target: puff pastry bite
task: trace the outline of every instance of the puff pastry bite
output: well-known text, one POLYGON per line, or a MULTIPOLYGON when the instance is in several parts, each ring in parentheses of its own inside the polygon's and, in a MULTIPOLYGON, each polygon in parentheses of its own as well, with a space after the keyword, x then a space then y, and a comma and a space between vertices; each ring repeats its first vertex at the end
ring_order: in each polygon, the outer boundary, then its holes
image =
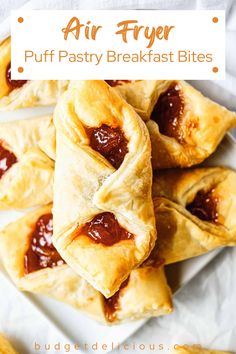
POLYGON ((59 96, 67 89, 69 81, 61 81, 53 80, 49 81, 45 80, 32 80, 28 81, 24 80, 11 80, 11 42, 10 37, 3 41, 0 45, 0 110, 3 111, 14 110, 20 108, 55 104, 59 96))
POLYGON ((156 86, 159 81, 151 80, 105 80, 111 86, 131 105, 132 105, 135 110, 141 117, 145 121, 149 120, 155 101, 157 94, 156 86))
POLYGON ((193 257, 222 246, 232 246, 236 245, 236 222, 235 218, 236 208, 236 173, 230 169, 224 168, 197 168, 188 170, 175 170, 159 171, 158 175, 154 177, 153 191, 155 210, 157 217, 157 227, 158 237, 157 244, 159 248, 159 256, 165 259, 167 264, 193 257))
POLYGON ((0 333, 0 354, 17 354, 17 353, 8 340, 0 333))
POLYGON ((67 303, 82 311, 97 320, 104 323, 111 324, 148 317, 169 314, 172 310, 172 306, 171 293, 166 281, 163 266, 157 258, 152 257, 138 269, 132 271, 129 277, 114 296, 108 299, 92 287, 89 283, 74 272, 64 261, 52 245, 52 238, 53 228, 52 221, 51 206, 46 206, 30 213, 17 221, 11 223, 0 232, 0 253, 5 267, 11 277, 17 286, 22 290, 46 295, 67 303))
POLYGON ((54 120, 56 128, 56 139, 57 143, 55 173, 53 214, 54 218, 54 244, 67 263, 107 297, 111 296, 116 292, 132 270, 138 267, 149 255, 154 245, 156 237, 155 219, 151 191, 152 182, 151 153, 150 140, 146 126, 134 110, 110 87, 103 81, 74 81, 68 90, 61 98, 54 112, 54 120))
POLYGON ((173 354, 231 354, 233 353, 222 351, 213 350, 209 350, 202 348, 200 348, 196 346, 188 346, 184 345, 186 346, 179 346, 174 350, 173 354))
POLYGON ((152 161, 154 169, 158 169, 178 167, 188 167, 200 163, 213 153, 224 136, 226 132, 236 125, 236 114, 205 97, 201 93, 184 81, 153 81, 152 85, 154 88, 150 99, 152 103, 149 107, 150 119, 147 124, 152 144, 152 161))
POLYGON ((43 117, 13 122, 0 123, 0 209, 21 208, 25 208, 41 204, 46 204, 52 201, 52 195, 54 168, 54 162, 40 149, 39 144, 42 139, 54 129, 53 126, 52 117, 43 117))

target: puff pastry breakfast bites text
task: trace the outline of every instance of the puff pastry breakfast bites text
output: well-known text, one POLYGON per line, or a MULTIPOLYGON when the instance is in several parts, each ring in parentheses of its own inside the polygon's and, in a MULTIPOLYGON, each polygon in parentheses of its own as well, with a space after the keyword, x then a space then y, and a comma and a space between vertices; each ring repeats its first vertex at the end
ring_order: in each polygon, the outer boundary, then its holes
POLYGON ((151 150, 148 132, 145 125, 132 108, 103 81, 74 81, 68 90, 61 98, 55 110, 54 117, 57 142, 54 193, 54 244, 67 263, 107 297, 111 296, 117 291, 124 280, 128 277, 129 273, 146 259, 154 246, 156 237, 155 220, 151 195, 152 173, 150 158, 151 150))
POLYGON ((178 346, 173 352, 173 354, 234 354, 232 353, 223 351, 213 350, 209 350, 202 348, 197 347, 199 346, 188 346, 184 345, 186 346, 178 346))
POLYGON ((14 110, 18 108, 22 108, 29 107, 55 104, 59 96, 67 89, 69 81, 51 80, 52 81, 44 80, 35 80, 31 81, 21 80, 11 80, 11 42, 10 37, 3 41, 0 45, 0 110, 3 111, 14 110))
POLYGON ((152 162, 154 168, 188 167, 197 164, 201 162, 213 153, 227 131, 236 126, 236 114, 203 96, 200 92, 184 81, 154 81, 155 87, 152 97, 153 104, 151 111, 150 119, 147 123, 152 143, 152 162))
POLYGON ((235 218, 236 208, 236 173, 226 168, 198 168, 187 170, 179 170, 159 171, 158 175, 154 177, 153 192, 155 210, 157 217, 157 224, 159 256, 165 259, 166 264, 172 263, 196 256, 221 246, 232 246, 236 245, 236 222, 235 218))
POLYGON ((17 353, 8 340, 0 333, 0 354, 17 354, 17 353))
POLYGON ((44 136, 54 129, 51 117, 42 117, 14 122, 0 123, 0 209, 19 208, 25 208, 41 204, 46 204, 52 201, 52 192, 54 169, 54 163, 39 147, 40 141, 44 136))
POLYGON ((44 294, 69 304, 89 315, 101 322, 111 324, 148 317, 162 315, 170 313, 172 309, 171 293, 167 284, 163 268, 163 266, 157 262, 155 258, 150 259, 138 269, 132 271, 129 277, 114 296, 107 299, 76 273, 63 261, 61 257, 52 245, 52 237, 53 229, 51 207, 46 206, 28 214, 19 220, 11 223, 0 232, 0 253, 5 267, 12 279, 21 290, 44 294))

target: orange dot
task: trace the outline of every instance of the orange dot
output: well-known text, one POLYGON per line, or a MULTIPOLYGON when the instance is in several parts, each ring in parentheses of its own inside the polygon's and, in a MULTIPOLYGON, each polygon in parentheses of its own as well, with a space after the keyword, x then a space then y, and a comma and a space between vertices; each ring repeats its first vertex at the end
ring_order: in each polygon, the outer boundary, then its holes
POLYGON ((219 21, 218 17, 213 17, 212 19, 213 23, 217 23, 219 21))
POLYGON ((21 17, 19 17, 18 20, 19 23, 23 23, 24 19, 21 17))
POLYGON ((18 67, 18 71, 19 73, 23 73, 24 69, 23 67, 18 67))
POLYGON ((215 74, 216 73, 219 71, 218 67, 213 67, 212 70, 215 74))

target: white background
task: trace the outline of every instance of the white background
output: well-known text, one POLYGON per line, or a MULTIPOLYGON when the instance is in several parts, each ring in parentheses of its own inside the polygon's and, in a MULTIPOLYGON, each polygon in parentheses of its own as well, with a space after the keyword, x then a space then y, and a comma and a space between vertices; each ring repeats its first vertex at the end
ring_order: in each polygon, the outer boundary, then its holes
POLYGON ((127 79, 182 79, 224 79, 225 42, 224 21, 224 11, 150 11, 146 10, 140 11, 49 11, 21 11, 12 11, 11 25, 12 45, 12 75, 14 79, 58 79, 62 80, 71 79, 119 79, 123 77, 127 79), (166 25, 175 27, 170 31, 168 40, 160 40, 156 39, 152 47, 147 49, 149 40, 144 37, 142 29, 137 40, 132 39, 132 31, 127 34, 128 43, 123 42, 120 35, 115 35, 116 31, 122 29, 117 27, 117 23, 126 20, 138 20, 137 25, 152 28, 166 25), (158 54, 173 52, 174 62, 128 62, 122 61, 108 62, 106 56, 107 51, 131 54, 141 52, 146 53, 150 50, 158 54), (92 24, 102 26, 97 33, 96 40, 86 39, 84 35, 83 26, 78 41, 71 32, 65 42, 62 28, 66 27, 72 17, 77 17, 84 26, 90 20, 92 24), (85 52, 103 55, 99 65, 95 65, 96 62, 69 62, 66 58, 59 62, 58 54, 59 50, 66 50, 70 53, 80 54, 85 52), (204 54, 210 53, 213 58, 212 62, 201 61, 178 62, 178 54, 179 50, 204 54), (54 50, 53 62, 37 62, 32 58, 28 58, 25 63, 25 50, 32 51, 37 54, 37 61, 41 60, 39 54, 43 54, 47 50, 54 50), (18 66, 24 68, 23 74, 17 71, 18 66), (218 67, 219 71, 215 74, 212 70, 213 67, 218 67), (217 24, 212 21, 213 17, 219 18, 217 24), (18 22, 19 16, 24 19, 23 23, 18 22))

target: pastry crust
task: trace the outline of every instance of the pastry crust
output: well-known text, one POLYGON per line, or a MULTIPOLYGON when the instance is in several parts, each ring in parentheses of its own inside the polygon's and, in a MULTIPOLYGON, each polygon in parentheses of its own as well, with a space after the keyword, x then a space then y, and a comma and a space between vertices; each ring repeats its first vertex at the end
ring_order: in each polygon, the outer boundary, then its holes
POLYGON ((17 353, 8 340, 1 334, 0 335, 0 354, 17 354, 17 353))
POLYGON ((7 111, 14 110, 20 108, 32 107, 37 106, 52 105, 56 103, 60 95, 67 89, 69 82, 68 80, 61 81, 55 80, 47 81, 49 80, 41 80, 27 81, 22 87, 11 90, 7 82, 6 77, 6 71, 9 64, 11 60, 11 41, 10 36, 0 44, 0 111, 7 111))
POLYGON ((38 144, 45 136, 54 130, 51 116, 42 117, 14 122, 0 123, 0 137, 1 145, 16 156, 17 162, 11 166, 11 168, 4 173, 0 180, 0 210, 15 208, 25 208, 48 203, 52 201, 52 193, 54 169, 54 162, 39 148, 38 144))
POLYGON ((157 84, 163 81, 147 80, 137 80, 139 81, 134 81, 115 86, 113 89, 115 90, 131 105, 144 121, 149 120, 153 108, 155 104, 157 93, 158 95, 156 88, 157 84))
POLYGON ((165 259, 166 264, 172 263, 203 254, 218 247, 229 246, 236 246, 236 223, 235 219, 236 207, 236 173, 230 169, 224 168, 197 168, 190 170, 180 170, 160 171, 158 175, 154 177, 153 192, 155 210, 157 217, 157 227, 158 237, 157 244, 159 248, 159 256, 165 259), (213 189, 217 200, 217 214, 218 222, 216 223, 202 220, 185 208, 192 203, 198 192, 207 192, 213 189))
MULTIPOLYGON (((178 167, 189 167, 193 165, 198 164, 204 160, 213 153, 224 136, 224 134, 236 125, 236 114, 229 111, 224 107, 203 96, 200 92, 184 81, 157 81, 143 81, 139 84, 146 87, 150 97, 149 101, 147 98, 148 106, 147 112, 148 120, 147 125, 150 135, 152 146, 152 161, 154 169, 158 169, 178 167), (182 142, 178 141, 175 137, 171 137, 160 133, 158 125, 155 121, 151 119, 151 114, 161 94, 165 93, 171 86, 177 84, 183 104, 183 111, 180 119, 176 117, 179 128, 179 133, 182 138, 182 142)), ((139 90, 135 97, 135 90, 131 90, 129 94, 134 95, 133 102, 139 97, 139 90)), ((176 119, 173 127, 175 129, 176 119)), ((128 101, 132 104, 132 99, 128 101)))
POLYGON ((57 135, 57 150, 56 157, 53 212, 54 218, 54 243, 59 252, 70 266, 107 297, 112 296, 119 288, 121 284, 128 276, 132 269, 137 268, 148 256, 154 246, 156 235, 155 220, 151 195, 152 173, 150 158, 151 152, 150 142, 146 126, 132 108, 103 81, 74 81, 68 90, 61 98, 55 110, 54 119, 57 135), (129 142, 128 151, 121 166, 116 170, 105 158, 89 146, 89 140, 84 127, 99 127, 103 124, 120 126, 129 142), (109 247, 93 241, 88 237, 83 235, 77 236, 81 226, 90 221, 98 214, 104 212, 110 212, 114 214, 121 226, 134 235, 134 239, 121 241, 109 247))
POLYGON ((82 278, 76 273, 66 264, 51 268, 41 269, 29 274, 25 274, 24 265, 24 256, 28 249, 31 234, 39 217, 51 212, 51 206, 49 205, 32 212, 5 227, 0 233, 0 252, 1 258, 6 269, 13 281, 21 290, 36 293, 40 293, 51 297, 69 304, 82 311, 100 322, 111 325, 127 321, 135 320, 147 317, 163 315, 172 312, 172 304, 171 293, 166 281, 163 266, 159 266, 154 263, 151 265, 145 265, 131 272, 128 283, 120 292, 117 304, 117 310, 111 323, 106 315, 105 300, 104 296, 92 287, 86 280, 82 278))
POLYGON ((209 350, 202 348, 200 348, 196 346, 188 346, 184 345, 186 346, 178 346, 173 352, 173 354, 231 354, 233 353, 223 351, 213 350, 209 350))

